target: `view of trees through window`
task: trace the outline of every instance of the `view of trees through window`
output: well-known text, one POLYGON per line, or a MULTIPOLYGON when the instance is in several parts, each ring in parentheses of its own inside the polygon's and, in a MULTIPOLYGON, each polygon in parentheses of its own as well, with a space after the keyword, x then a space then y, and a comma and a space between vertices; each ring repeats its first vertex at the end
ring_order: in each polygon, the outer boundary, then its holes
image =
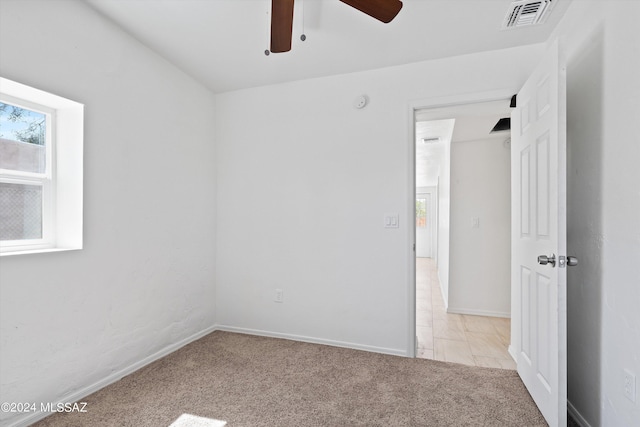
POLYGON ((0 177, 0 209, 2 216, 0 223, 0 241, 13 241, 38 240, 43 238, 43 218, 44 182, 49 179, 43 175, 46 171, 46 138, 47 114, 4 102, 0 102, 0 169, 3 173, 0 177), (23 173, 35 174, 25 181, 21 179, 23 173))
POLYGON ((422 198, 416 200, 416 228, 422 228, 426 227, 426 199, 422 198))
POLYGON ((0 138, 38 145, 45 145, 46 137, 46 115, 41 113, 6 103, 0 101, 0 138))

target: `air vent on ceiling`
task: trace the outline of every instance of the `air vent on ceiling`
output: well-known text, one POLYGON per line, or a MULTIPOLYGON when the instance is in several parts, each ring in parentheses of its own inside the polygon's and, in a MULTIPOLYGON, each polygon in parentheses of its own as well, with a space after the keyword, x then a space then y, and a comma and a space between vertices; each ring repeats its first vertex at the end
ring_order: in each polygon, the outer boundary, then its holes
POLYGON ((515 0, 510 4, 503 23, 503 28, 514 28, 538 24, 542 23, 551 10, 553 2, 553 0, 515 0))

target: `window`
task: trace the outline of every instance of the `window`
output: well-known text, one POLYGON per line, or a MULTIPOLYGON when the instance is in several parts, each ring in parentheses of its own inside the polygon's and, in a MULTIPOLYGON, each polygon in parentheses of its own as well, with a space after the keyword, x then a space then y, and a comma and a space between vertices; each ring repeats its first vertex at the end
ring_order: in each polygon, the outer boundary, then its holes
POLYGON ((82 248, 82 135, 83 105, 0 77, 0 251, 2 255, 70 249, 82 248))
POLYGON ((52 241, 52 225, 49 220, 53 214, 53 190, 51 153, 55 148, 55 142, 50 130, 54 113, 49 108, 6 96, 0 96, 0 239, 4 246, 11 247, 28 245, 33 247, 49 246, 52 241))
POLYGON ((427 215, 426 208, 426 198, 417 198, 416 201, 416 228, 425 228, 427 224, 426 221, 427 220, 426 213, 427 215))

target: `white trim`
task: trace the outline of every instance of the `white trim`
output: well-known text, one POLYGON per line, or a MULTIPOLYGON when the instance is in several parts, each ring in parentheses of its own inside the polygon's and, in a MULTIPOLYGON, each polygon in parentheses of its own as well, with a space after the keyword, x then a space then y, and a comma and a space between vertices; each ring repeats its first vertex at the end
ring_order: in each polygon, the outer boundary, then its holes
POLYGON ((494 317, 507 318, 511 318, 510 313, 505 312, 501 312, 486 310, 479 310, 460 308, 456 308, 448 307, 446 311, 449 313, 469 315, 485 316, 494 317))
MULTIPOLYGON (((55 191, 56 187, 54 154, 56 150, 55 117, 55 110, 47 106, 0 92, 0 102, 15 107, 43 115, 45 120, 44 153, 45 160, 43 171, 35 172, 28 172, 17 170, 0 168, 0 182, 19 185, 36 186, 41 187, 41 220, 40 224, 42 237, 35 239, 3 240, 0 249, 0 253, 7 252, 12 253, 27 250, 46 248, 51 248, 55 246, 55 191)), ((8 141, 21 144, 25 147, 33 144, 7 138, 8 141)))
POLYGON ((55 95, 0 77, 0 83, 3 99, 10 104, 47 114, 47 139, 50 143, 46 144, 46 174, 26 173, 15 171, 0 170, 3 180, 11 179, 22 184, 40 180, 43 189, 43 234, 42 239, 33 240, 5 241, 0 245, 0 256, 83 249, 83 136, 84 106, 77 102, 55 95))
POLYGON ((582 427, 591 427, 591 426, 574 406, 568 399, 567 402, 567 408, 568 412, 575 421, 582 427))
POLYGON ((454 95, 431 98, 411 101, 409 105, 411 111, 426 109, 435 109, 470 104, 505 100, 510 98, 520 89, 506 89, 505 89, 454 95))
MULTIPOLYGON (((59 398, 53 399, 50 401, 68 403, 77 402, 95 392, 105 387, 118 381, 124 377, 131 374, 147 365, 168 355, 174 352, 188 344, 201 338, 215 331, 216 325, 207 328, 173 344, 169 345, 153 354, 114 373, 88 386, 59 398)), ((26 427, 52 414, 38 411, 27 415, 16 420, 12 424, 8 424, 7 427, 26 427)))
POLYGON ((30 254, 35 254, 56 252, 60 252, 80 250, 82 248, 61 248, 43 247, 39 248, 34 246, 24 246, 22 247, 18 247, 12 248, 16 250, 9 252, 2 252, 1 255, 2 257, 19 255, 30 254))
POLYGON ((217 325, 216 330, 238 333, 250 335, 284 339, 315 344, 327 345, 336 347, 352 349, 399 356, 411 357, 403 349, 395 349, 345 342, 311 337, 291 334, 245 328, 222 325, 217 325))
MULTIPOLYGON (((520 88, 504 89, 472 93, 467 93, 422 99, 411 100, 407 106, 407 118, 409 133, 408 138, 409 166, 407 176, 409 181, 407 187, 410 191, 408 193, 408 206, 407 223, 413 225, 408 228, 408 235, 409 246, 415 245, 415 194, 416 190, 415 177, 415 111, 423 109, 433 109, 461 105, 510 99, 520 88)), ((415 252, 409 248, 408 275, 408 321, 407 329, 409 337, 406 354, 415 358, 416 336, 416 285, 415 262, 415 252)), ((445 297, 445 309, 449 303, 445 297)))
POLYGON ((416 189, 415 153, 416 149, 415 144, 415 108, 411 107, 407 109, 407 115, 409 134, 408 140, 409 144, 408 152, 409 158, 407 180, 408 178, 407 188, 410 189, 407 202, 408 203, 406 224, 411 224, 407 227, 408 239, 408 245, 407 279, 409 285, 407 295, 407 320, 408 324, 407 333, 408 333, 406 353, 408 357, 416 357, 418 343, 416 325, 416 239, 415 197, 416 189))
POLYGON ((517 354, 515 349, 511 343, 508 348, 508 352, 510 356, 511 356, 515 363, 516 362, 517 364, 517 354))
POLYGON ((445 292, 444 284, 444 280, 443 282, 441 275, 441 271, 438 269, 437 273, 438 277, 438 281, 440 288, 441 295, 443 296, 444 304, 445 311, 447 311, 449 302, 448 297, 448 288, 445 292))
MULTIPOLYGON (((147 365, 166 356, 195 341, 215 331, 223 331, 258 336, 285 339, 302 342, 352 349, 398 356, 408 356, 403 350, 357 344, 290 334, 236 327, 225 325, 213 325, 182 340, 168 346, 147 357, 103 378, 90 385, 61 397, 52 399, 51 402, 62 402, 67 403, 78 402, 93 393, 120 380, 124 377, 137 371, 147 365)), ((37 411, 14 420, 11 424, 7 424, 6 427, 26 427, 52 414, 37 411)))

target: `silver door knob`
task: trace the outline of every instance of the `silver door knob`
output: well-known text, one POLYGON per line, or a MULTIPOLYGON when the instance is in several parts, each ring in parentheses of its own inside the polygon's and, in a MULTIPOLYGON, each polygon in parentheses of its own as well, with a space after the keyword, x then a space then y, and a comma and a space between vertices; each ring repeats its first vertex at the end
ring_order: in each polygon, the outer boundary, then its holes
POLYGON ((540 265, 544 265, 551 264, 552 267, 555 267, 556 262, 556 258, 554 253, 550 257, 543 255, 538 256, 538 262, 540 265))
POLYGON ((567 259, 567 265, 570 266, 574 266, 578 265, 578 258, 573 256, 568 256, 567 259))

